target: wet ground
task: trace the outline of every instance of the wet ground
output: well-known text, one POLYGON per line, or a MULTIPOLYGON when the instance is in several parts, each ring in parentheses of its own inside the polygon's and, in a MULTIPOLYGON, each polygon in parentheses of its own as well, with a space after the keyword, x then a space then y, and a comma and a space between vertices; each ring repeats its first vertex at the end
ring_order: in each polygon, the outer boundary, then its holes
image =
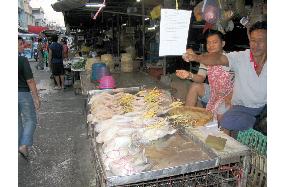
POLYGON ((88 187, 95 186, 95 171, 91 162, 90 142, 87 138, 85 112, 85 98, 79 95, 75 95, 72 87, 68 88, 63 91, 53 90, 54 85, 53 80, 50 79, 50 72, 36 70, 34 67, 36 63, 32 61, 31 64, 34 74, 35 79, 37 82, 37 87, 40 91, 40 95, 42 103, 40 111, 38 113, 38 123, 34 136, 34 144, 32 147, 30 154, 30 161, 26 162, 20 155, 18 159, 18 187, 88 187))

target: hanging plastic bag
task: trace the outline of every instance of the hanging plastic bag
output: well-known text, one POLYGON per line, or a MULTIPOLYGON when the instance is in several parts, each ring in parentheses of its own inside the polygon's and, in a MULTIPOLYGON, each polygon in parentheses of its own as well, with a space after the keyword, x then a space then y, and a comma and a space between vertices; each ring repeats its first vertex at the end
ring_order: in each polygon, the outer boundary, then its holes
POLYGON ((203 8, 202 9, 202 13, 203 19, 207 22, 211 24, 215 24, 220 17, 220 4, 218 0, 204 0, 203 8))
POLYGON ((197 22, 203 21, 202 20, 202 15, 203 1, 201 1, 201 2, 197 4, 194 8, 194 12, 193 10, 195 18, 197 22))

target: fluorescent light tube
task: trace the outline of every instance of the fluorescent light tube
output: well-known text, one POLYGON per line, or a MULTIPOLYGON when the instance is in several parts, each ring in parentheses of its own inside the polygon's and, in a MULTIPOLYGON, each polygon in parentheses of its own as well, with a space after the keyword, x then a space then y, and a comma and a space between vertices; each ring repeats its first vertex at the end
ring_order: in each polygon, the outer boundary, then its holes
POLYGON ((151 30, 155 30, 156 27, 154 25, 153 27, 149 27, 148 30, 150 31, 151 30))
POLYGON ((86 6, 84 7, 97 7, 95 8, 105 7, 105 5, 104 4, 92 3, 88 3, 84 5, 86 6))

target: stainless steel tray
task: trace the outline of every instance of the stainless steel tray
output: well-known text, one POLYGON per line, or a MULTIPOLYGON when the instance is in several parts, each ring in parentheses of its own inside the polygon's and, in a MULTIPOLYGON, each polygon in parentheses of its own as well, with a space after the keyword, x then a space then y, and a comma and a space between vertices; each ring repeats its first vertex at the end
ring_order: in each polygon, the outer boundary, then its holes
MULTIPOLYGON (((145 88, 149 88, 150 90, 150 87, 143 85, 139 87, 135 87, 119 88, 113 89, 95 90, 90 90, 88 93, 88 95, 86 103, 86 116, 88 115, 90 110, 89 105, 88 106, 89 101, 93 95, 104 93, 115 94, 121 92, 129 93, 133 94, 138 92, 145 88)), ((92 137, 94 137, 93 130, 95 124, 87 123, 87 133, 89 138, 92 137)), ((163 90, 167 92, 167 94, 171 95, 170 91, 165 89, 163 90)))
POLYGON ((206 169, 217 167, 219 164, 219 159, 217 155, 209 148, 196 138, 196 137, 189 134, 185 134, 183 130, 179 129, 179 134, 181 134, 185 137, 192 141, 196 145, 204 152, 208 155, 209 159, 201 159, 197 161, 187 163, 182 165, 167 167, 161 169, 145 171, 140 173, 136 173, 131 175, 119 176, 115 176, 111 175, 105 171, 103 163, 101 159, 101 145, 96 143, 95 138, 92 139, 92 142, 94 154, 94 159, 95 166, 99 181, 96 181, 102 186, 117 186, 146 181, 150 181, 156 179, 189 173, 206 169))
MULTIPOLYGON (((102 93, 106 93, 113 94, 121 92, 132 93, 136 93, 143 89, 145 87, 143 86, 139 86, 141 87, 136 87, 120 88, 112 89, 96 90, 92 90, 88 91, 88 95, 85 106, 86 108, 86 118, 89 113, 90 109, 88 103, 92 96, 98 94, 102 93)), ((87 132, 88 138, 90 138, 94 137, 94 125, 96 124, 89 123, 87 122, 87 132)), ((87 119, 85 120, 87 121, 87 119)))
POLYGON ((112 94, 121 92, 134 93, 139 91, 145 87, 143 86, 139 86, 141 87, 136 87, 120 88, 112 89, 96 90, 92 90, 88 91, 88 98, 90 99, 91 96, 102 93, 107 93, 112 94))

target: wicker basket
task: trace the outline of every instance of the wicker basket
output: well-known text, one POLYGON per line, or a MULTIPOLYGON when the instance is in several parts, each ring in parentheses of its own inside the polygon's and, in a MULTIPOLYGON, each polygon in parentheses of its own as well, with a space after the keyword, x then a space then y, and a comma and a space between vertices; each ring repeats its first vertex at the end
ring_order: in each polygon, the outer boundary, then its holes
POLYGON ((92 69, 92 65, 95 61, 94 62, 94 58, 88 58, 86 62, 85 69, 87 71, 91 71, 92 69))
POLYGON ((121 59, 121 72, 133 72, 133 61, 131 55, 132 54, 127 53, 123 53, 121 59))
POLYGON ((189 119, 188 122, 191 126, 203 126, 209 122, 213 119, 213 117, 212 113, 203 108, 196 107, 182 106, 181 107, 177 107, 172 109, 168 112, 171 116, 178 115, 183 115, 184 118, 188 118, 189 119))
POLYGON ((103 54, 105 55, 101 55, 101 62, 105 63, 109 69, 111 71, 109 72, 114 72, 114 65, 113 58, 111 54, 103 54))

